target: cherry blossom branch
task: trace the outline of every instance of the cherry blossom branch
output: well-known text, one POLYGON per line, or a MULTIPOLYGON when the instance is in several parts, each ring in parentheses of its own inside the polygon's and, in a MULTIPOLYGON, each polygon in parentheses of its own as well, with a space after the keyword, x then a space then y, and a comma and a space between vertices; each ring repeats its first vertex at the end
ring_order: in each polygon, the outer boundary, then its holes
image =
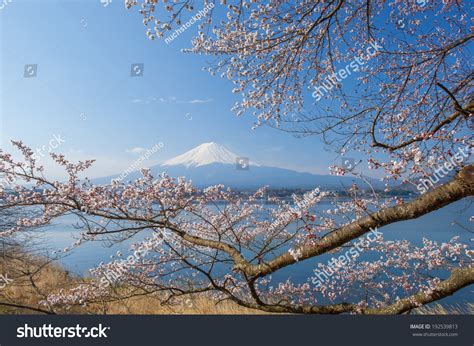
POLYGON ((438 83, 443 90, 449 92, 450 96, 454 98, 456 111, 441 121, 428 132, 421 136, 417 136, 411 139, 399 144, 395 145, 391 145, 379 142, 376 138, 375 132, 377 121, 379 118, 383 109, 381 107, 378 111, 373 121, 371 131, 372 142, 371 147, 379 147, 387 149, 391 151, 395 151, 412 144, 416 142, 423 141, 434 136, 440 129, 456 120, 458 117, 463 116, 465 117, 473 112, 474 112, 474 102, 471 102, 466 106, 464 108, 460 106, 458 102, 451 93, 442 84, 438 83))
POLYGON ((458 173, 454 179, 448 183, 440 186, 433 190, 422 195, 416 199, 407 203, 378 211, 366 217, 359 219, 352 223, 336 230, 325 236, 316 243, 308 246, 303 246, 297 249, 301 255, 296 259, 288 253, 283 254, 271 260, 259 265, 236 264, 236 268, 253 277, 261 277, 269 274, 277 270, 303 260, 323 254, 367 233, 372 229, 379 228, 397 222, 413 219, 439 209, 447 205, 466 197, 474 195, 474 164, 471 164, 458 173))

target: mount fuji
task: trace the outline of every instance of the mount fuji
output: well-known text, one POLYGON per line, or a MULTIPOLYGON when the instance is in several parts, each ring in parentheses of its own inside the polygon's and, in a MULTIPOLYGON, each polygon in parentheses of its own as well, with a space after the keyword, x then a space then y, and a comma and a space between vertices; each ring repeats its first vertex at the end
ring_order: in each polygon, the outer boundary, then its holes
MULTIPOLYGON (((236 189, 255 189, 267 185, 271 188, 282 189, 311 189, 317 187, 340 190, 349 187, 354 183, 363 185, 362 181, 356 178, 325 175, 318 175, 299 172, 288 169, 260 165, 236 154, 221 145, 214 142, 202 144, 157 166, 150 167, 151 172, 155 177, 164 172, 173 177, 179 177, 183 176, 187 179, 192 181, 196 187, 205 187, 217 184, 221 184, 236 189)), ((95 183, 109 183, 111 179, 117 178, 116 176, 95 179, 95 183)), ((125 180, 129 181, 140 177, 141 173, 137 171, 128 175, 125 180)))
POLYGON ((216 163, 235 165, 238 156, 222 146, 214 142, 204 143, 190 150, 183 154, 164 162, 162 166, 184 166, 188 168, 191 167, 198 167, 216 163))

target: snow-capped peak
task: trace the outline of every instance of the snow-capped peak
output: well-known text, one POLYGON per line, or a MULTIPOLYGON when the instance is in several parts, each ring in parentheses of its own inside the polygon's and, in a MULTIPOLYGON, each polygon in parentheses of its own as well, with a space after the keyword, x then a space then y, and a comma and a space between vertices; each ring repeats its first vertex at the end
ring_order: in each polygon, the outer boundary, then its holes
POLYGON ((187 167, 198 167, 214 163, 235 164, 238 156, 222 146, 214 142, 204 143, 182 154, 164 162, 163 166, 170 166, 183 165, 187 167))

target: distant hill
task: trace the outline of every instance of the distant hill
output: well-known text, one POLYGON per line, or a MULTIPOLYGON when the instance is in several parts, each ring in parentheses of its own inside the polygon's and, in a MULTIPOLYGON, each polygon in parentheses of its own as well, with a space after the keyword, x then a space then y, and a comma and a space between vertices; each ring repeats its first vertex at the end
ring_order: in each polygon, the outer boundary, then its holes
MULTIPOLYGON (((164 172, 174 177, 183 176, 192 181, 195 186, 202 187, 218 184, 222 184, 237 189, 253 189, 267 185, 271 188, 302 189, 311 189, 317 187, 342 190, 356 183, 361 186, 367 186, 364 182, 357 178, 326 175, 319 175, 308 173, 304 173, 282 168, 263 166, 240 157, 221 145, 213 142, 202 144, 178 156, 166 161, 161 165, 150 167, 152 174, 157 175, 164 172)), ((120 175, 116 175, 92 180, 96 183, 108 183, 120 175)), ((140 172, 132 172, 124 180, 133 180, 141 176, 140 172)), ((374 180, 370 181, 378 188, 384 188, 379 181, 374 180)))

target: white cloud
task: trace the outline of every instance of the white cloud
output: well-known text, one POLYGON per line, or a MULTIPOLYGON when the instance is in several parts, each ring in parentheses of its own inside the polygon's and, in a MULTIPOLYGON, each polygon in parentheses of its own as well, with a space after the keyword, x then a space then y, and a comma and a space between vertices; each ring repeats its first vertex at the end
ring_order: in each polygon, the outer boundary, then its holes
POLYGON ((214 101, 212 98, 210 99, 204 99, 206 100, 200 99, 194 99, 183 103, 197 104, 208 103, 214 101))
POLYGON ((174 96, 170 96, 172 97, 165 97, 167 98, 162 97, 156 98, 158 97, 148 97, 144 99, 140 98, 135 98, 131 100, 132 103, 141 104, 149 104, 153 102, 166 103, 174 104, 172 103, 181 104, 203 104, 213 102, 214 100, 213 98, 205 99, 200 99, 182 100, 178 100, 178 98, 174 96))
POLYGON ((147 149, 146 149, 142 147, 133 147, 135 148, 127 149, 126 152, 128 153, 137 154, 141 154, 145 152, 146 152, 147 149))
POLYGON ((167 98, 161 97, 157 99, 155 96, 153 99, 155 101, 159 101, 161 103, 175 103, 177 100, 178 99, 174 96, 170 96, 172 97, 165 97, 167 98))

